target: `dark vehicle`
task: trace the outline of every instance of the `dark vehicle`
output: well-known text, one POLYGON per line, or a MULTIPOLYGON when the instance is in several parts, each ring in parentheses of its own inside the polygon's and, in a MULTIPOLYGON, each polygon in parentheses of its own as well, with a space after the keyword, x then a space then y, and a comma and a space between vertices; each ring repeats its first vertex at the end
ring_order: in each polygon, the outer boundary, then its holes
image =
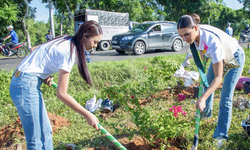
POLYGON ((176 52, 181 50, 183 46, 183 41, 179 35, 177 29, 177 23, 169 21, 154 21, 150 22, 145 22, 138 25, 129 31, 121 34, 117 34, 112 37, 112 48, 116 50, 117 52, 121 54, 126 52, 127 51, 132 51, 135 55, 139 55, 142 54, 149 49, 163 49, 171 47, 176 52))
POLYGON ((129 21, 129 30, 130 30, 137 25, 141 23, 134 21, 129 21))
MULTIPOLYGON (((29 49, 26 45, 25 47, 26 42, 21 42, 23 43, 18 43, 14 45, 10 46, 10 47, 12 51, 12 52, 11 56, 15 55, 19 58, 27 57, 26 56, 27 54, 29 49)), ((8 56, 8 50, 4 44, 3 45, 3 40, 4 39, 0 38, 0 53, 2 53, 2 55, 7 56, 8 56)))
POLYGON ((249 30, 245 31, 247 30, 242 30, 242 33, 241 31, 239 42, 242 43, 243 42, 250 41, 250 39, 249 41, 250 37, 249 30))

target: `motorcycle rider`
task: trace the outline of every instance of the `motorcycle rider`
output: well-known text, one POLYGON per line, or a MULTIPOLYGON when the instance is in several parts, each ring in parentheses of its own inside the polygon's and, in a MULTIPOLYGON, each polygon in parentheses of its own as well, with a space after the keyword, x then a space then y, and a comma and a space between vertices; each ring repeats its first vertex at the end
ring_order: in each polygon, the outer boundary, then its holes
POLYGON ((232 24, 228 23, 227 22, 227 27, 225 32, 229 35, 232 36, 233 34, 233 30, 230 25, 232 24))
POLYGON ((248 34, 249 32, 249 24, 247 24, 244 30, 245 30, 245 34, 248 34))
POLYGON ((4 41, 11 37, 12 41, 11 39, 11 42, 6 43, 5 45, 8 50, 8 56, 11 56, 13 54, 10 47, 11 46, 18 43, 18 38, 16 33, 13 29, 13 27, 14 26, 10 25, 6 28, 10 31, 10 34, 4 38, 3 39, 4 41))

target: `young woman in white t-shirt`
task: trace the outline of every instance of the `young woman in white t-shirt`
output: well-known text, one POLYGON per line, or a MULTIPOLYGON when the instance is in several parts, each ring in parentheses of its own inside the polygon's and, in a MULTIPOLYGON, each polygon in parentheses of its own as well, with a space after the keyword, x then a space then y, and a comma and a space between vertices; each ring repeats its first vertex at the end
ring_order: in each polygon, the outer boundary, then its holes
POLYGON ((12 100, 16 107, 24 130, 27 143, 27 150, 34 149, 38 150, 43 149, 49 150, 53 149, 52 134, 52 129, 42 97, 40 87, 43 82, 51 87, 52 74, 59 72, 57 92, 57 96, 62 102, 81 115, 85 117, 89 125, 98 130, 97 124, 98 120, 95 116, 83 107, 72 97, 67 92, 70 72, 76 60, 78 65, 79 73, 86 83, 92 86, 92 84, 85 57, 85 50, 89 50, 97 46, 97 43, 101 40, 103 32, 100 26, 94 21, 86 21, 80 28, 74 36, 60 36, 50 41, 43 44, 23 60, 13 75, 10 86, 10 93, 12 100))
POLYGON ((219 29, 212 26, 206 25, 198 25, 196 18, 189 15, 184 15, 178 20, 177 27, 180 36, 189 44, 195 44, 196 50, 200 52, 202 58, 203 60, 204 55, 211 59, 211 63, 207 72, 207 79, 209 86, 199 99, 198 99, 196 104, 196 108, 200 109, 203 118, 210 117, 212 113, 213 99, 214 92, 221 83, 223 78, 223 67, 225 66, 226 60, 230 55, 231 53, 232 59, 237 60, 238 68, 234 68, 228 71, 224 78, 223 86, 221 90, 220 107, 219 109, 218 122, 217 126, 214 132, 213 138, 217 139, 218 147, 222 145, 224 140, 228 139, 228 132, 230 125, 231 121, 232 109, 232 100, 234 92, 235 87, 242 72, 244 65, 245 60, 245 56, 244 52, 235 39, 228 35, 223 31, 219 29))

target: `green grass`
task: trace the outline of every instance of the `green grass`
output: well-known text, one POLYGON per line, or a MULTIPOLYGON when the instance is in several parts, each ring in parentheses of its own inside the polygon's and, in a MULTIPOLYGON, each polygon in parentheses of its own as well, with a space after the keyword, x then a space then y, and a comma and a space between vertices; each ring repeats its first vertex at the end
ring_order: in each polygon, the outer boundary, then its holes
MULTIPOLYGON (((144 68, 154 68, 158 67, 159 60, 165 60, 174 61, 178 64, 182 63, 186 55, 175 54, 177 55, 160 56, 147 58, 140 58, 117 61, 95 62, 88 65, 91 76, 94 86, 93 88, 88 87, 84 81, 80 77, 76 66, 72 69, 68 91, 80 104, 84 106, 86 101, 94 97, 94 93, 98 99, 100 98, 104 99, 108 97, 101 92, 105 88, 105 84, 120 86, 129 83, 132 85, 136 83, 142 84, 148 79, 149 75, 145 73, 144 68)), ((96 131, 89 126, 84 118, 69 108, 56 97, 56 91, 51 87, 42 84, 43 97, 48 111, 69 119, 71 126, 58 129, 53 136, 54 148, 57 149, 65 149, 65 143, 75 143, 78 149, 86 149, 90 147, 98 147, 102 146, 111 148, 112 144, 107 138, 103 136, 101 132, 96 131)), ((15 121, 18 115, 9 95, 9 85, 13 71, 8 71, 0 69, 0 123, 0 127, 4 127, 15 121)), ((250 110, 248 108, 245 112, 233 110, 231 126, 229 132, 229 142, 226 143, 227 149, 245 149, 249 148, 250 139, 243 130, 240 124, 242 120, 246 118, 250 114, 250 110)), ((95 114, 99 119, 104 128, 116 137, 128 136, 129 132, 122 132, 122 130, 116 134, 113 124, 121 125, 125 128, 129 128, 136 129, 135 125, 131 122, 131 117, 124 109, 124 107, 120 107, 115 114, 105 120, 99 117, 100 113, 98 110, 95 114)), ((213 149, 212 135, 216 125, 211 123, 207 124, 201 121, 200 130, 199 149, 213 149)), ((172 106, 171 102, 178 97, 172 97, 168 100, 159 96, 158 98, 148 103, 145 107, 153 116, 160 112, 165 112, 172 106)), ((170 86, 173 87, 176 83, 178 79, 172 76, 170 81, 164 83, 163 79, 159 79, 155 86, 147 88, 148 92, 143 92, 140 96, 140 98, 148 97, 154 93, 157 93, 170 86)), ((195 110, 195 104, 190 103, 191 99, 187 99, 181 103, 181 104, 190 117, 194 116, 195 110)), ((182 134, 186 138, 187 142, 186 149, 191 149, 193 142, 194 125, 182 134)), ((214 100, 213 117, 216 118, 218 114, 219 102, 214 100)), ((246 61, 242 76, 249 76, 248 70, 250 62, 246 61)), ((193 61, 191 60, 192 66, 186 70, 198 71, 193 61)), ((246 60, 248 60, 250 55, 250 50, 245 49, 246 56, 246 60)), ((241 91, 235 91, 235 98, 240 95, 244 96, 241 91)), ((218 99, 220 93, 218 89, 215 96, 218 99)), ((57 81, 58 74, 54 74, 55 81, 57 81)), ((120 91, 126 93, 127 91, 120 91)))

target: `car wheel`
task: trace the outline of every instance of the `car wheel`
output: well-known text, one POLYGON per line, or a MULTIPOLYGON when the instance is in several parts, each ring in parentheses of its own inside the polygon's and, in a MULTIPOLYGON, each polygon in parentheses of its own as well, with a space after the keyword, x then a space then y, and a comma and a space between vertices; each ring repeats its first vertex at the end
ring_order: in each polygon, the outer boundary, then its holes
POLYGON ((124 54, 125 52, 126 51, 117 50, 116 48, 116 51, 120 54, 124 54))
POLYGON ((135 43, 134 46, 133 51, 135 55, 140 55, 144 53, 146 49, 145 46, 145 44, 143 42, 139 41, 135 43))
POLYGON ((172 46, 172 50, 177 52, 181 50, 182 48, 182 44, 183 44, 181 40, 179 39, 175 39, 172 46))
POLYGON ((100 45, 100 49, 103 51, 109 50, 110 46, 110 43, 107 41, 101 41, 100 45))

